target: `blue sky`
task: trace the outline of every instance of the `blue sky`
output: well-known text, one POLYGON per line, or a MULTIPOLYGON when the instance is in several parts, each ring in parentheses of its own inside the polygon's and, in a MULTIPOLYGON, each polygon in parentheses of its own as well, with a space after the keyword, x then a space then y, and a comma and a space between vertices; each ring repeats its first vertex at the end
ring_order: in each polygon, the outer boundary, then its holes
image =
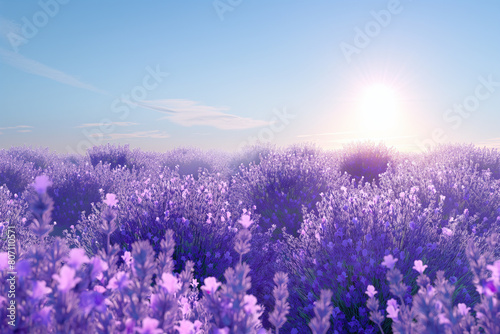
POLYGON ((0 1, 0 148, 24 145, 48 147, 62 153, 84 153, 86 148, 96 144, 126 144, 146 150, 163 151, 181 146, 234 150, 258 140, 281 146, 309 141, 327 149, 339 148, 351 141, 368 139, 384 142, 401 150, 419 151, 445 141, 500 148, 500 1, 439 1, 289 1, 216 0, 212 1, 74 1, 68 0, 0 1))

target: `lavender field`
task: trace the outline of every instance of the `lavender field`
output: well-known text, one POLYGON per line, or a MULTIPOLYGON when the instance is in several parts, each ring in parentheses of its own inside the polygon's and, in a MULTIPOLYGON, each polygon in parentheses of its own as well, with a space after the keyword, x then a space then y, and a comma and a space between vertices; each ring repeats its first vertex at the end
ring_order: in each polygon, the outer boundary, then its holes
POLYGON ((296 333, 500 333, 500 267, 498 237, 500 222, 500 151, 464 145, 442 145, 427 153, 404 153, 369 142, 352 144, 340 150, 328 151, 309 145, 283 147, 255 146, 236 153, 180 148, 164 153, 149 153, 123 146, 100 146, 89 149, 86 156, 58 155, 47 150, 17 147, 0 150, 0 280, 1 333, 296 333))

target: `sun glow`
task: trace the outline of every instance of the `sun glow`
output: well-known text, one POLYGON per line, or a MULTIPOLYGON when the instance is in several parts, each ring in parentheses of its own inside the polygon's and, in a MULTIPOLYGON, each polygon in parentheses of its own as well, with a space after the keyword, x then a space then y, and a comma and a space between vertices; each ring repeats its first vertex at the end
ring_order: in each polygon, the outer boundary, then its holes
POLYGON ((361 94, 358 113, 359 120, 362 131, 369 134, 389 135, 388 131, 392 132, 398 123, 398 116, 399 112, 398 99, 395 90, 390 87, 383 84, 375 84, 366 88, 361 94))

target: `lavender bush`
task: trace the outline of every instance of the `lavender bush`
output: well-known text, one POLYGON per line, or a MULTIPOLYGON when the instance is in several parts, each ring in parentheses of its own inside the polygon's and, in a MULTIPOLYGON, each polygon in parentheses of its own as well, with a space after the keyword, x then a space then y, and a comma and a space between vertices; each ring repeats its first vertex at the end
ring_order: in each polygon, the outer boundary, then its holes
POLYGON ((128 145, 122 146, 116 146, 107 144, 109 145, 103 146, 96 146, 88 150, 87 154, 88 154, 90 161, 94 167, 101 163, 108 166, 112 169, 119 167, 123 167, 128 166, 132 169, 131 153, 128 145))
POLYGON ((34 166, 33 162, 22 161, 10 155, 6 151, 2 150, 0 152, 0 186, 4 186, 10 190, 14 194, 20 195, 27 187, 37 173, 34 166))
POLYGON ((22 162, 32 163, 35 170, 44 170, 48 168, 52 163, 53 159, 56 159, 56 154, 50 152, 48 148, 33 148, 25 146, 20 147, 13 147, 6 151, 6 152, 10 157, 22 162))
POLYGON ((192 175, 194 179, 198 179, 200 173, 205 171, 210 173, 215 171, 222 172, 223 168, 219 161, 224 159, 216 159, 220 157, 221 153, 215 152, 206 152, 193 148, 179 148, 166 153, 162 158, 162 165, 172 170, 176 170, 182 176, 192 175))
POLYGON ((249 205, 256 205, 257 211, 262 217, 261 227, 266 230, 276 224, 278 234, 284 228, 296 235, 302 221, 302 205, 312 210, 320 199, 319 194, 328 189, 329 180, 336 176, 334 171, 329 168, 325 160, 310 151, 296 150, 275 151, 269 154, 256 165, 251 165, 247 168, 241 167, 241 173, 234 178, 231 190, 234 200, 240 200, 249 205))
POLYGON ((389 164, 395 159, 395 153, 382 144, 375 145, 373 142, 363 142, 361 143, 354 143, 349 145, 345 148, 340 161, 340 169, 342 173, 347 173, 358 182, 360 182, 362 178, 365 182, 378 182, 380 174, 384 173, 387 169, 389 164))

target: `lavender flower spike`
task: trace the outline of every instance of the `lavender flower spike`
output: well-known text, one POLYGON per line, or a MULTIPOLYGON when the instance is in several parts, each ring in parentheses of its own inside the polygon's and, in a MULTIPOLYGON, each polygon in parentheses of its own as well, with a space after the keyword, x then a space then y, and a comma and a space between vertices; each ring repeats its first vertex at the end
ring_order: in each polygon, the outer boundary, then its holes
POLYGON ((384 256, 384 260, 381 264, 389 269, 391 269, 392 270, 395 264, 398 260, 397 258, 392 258, 394 257, 390 254, 386 256, 384 256))
POLYGON ((37 193, 41 195, 45 193, 48 187, 52 186, 53 183, 50 180, 47 175, 40 175, 42 176, 38 176, 35 178, 35 182, 32 185, 37 192, 37 193))
POLYGON ((376 291, 374 286, 372 285, 368 285, 367 289, 365 293, 370 297, 368 298, 373 298, 378 292, 376 291))
POLYGON ((415 260, 413 269, 414 269, 422 275, 425 270, 428 266, 427 265, 423 265, 423 262, 420 260, 415 260))

